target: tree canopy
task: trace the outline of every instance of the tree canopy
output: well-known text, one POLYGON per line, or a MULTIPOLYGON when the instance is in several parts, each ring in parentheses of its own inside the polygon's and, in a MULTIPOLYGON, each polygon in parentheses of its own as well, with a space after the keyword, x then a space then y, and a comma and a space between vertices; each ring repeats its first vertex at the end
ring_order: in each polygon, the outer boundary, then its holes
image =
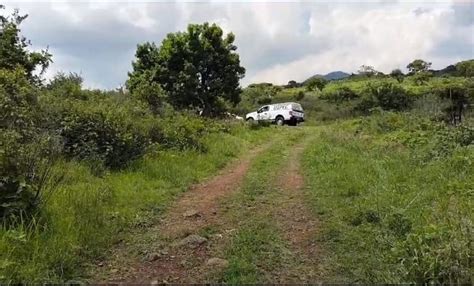
MULTIPOLYGON (((23 69, 29 79, 39 83, 40 77, 52 61, 51 56, 46 49, 39 52, 31 52, 26 49, 32 44, 24 37, 20 35, 20 24, 26 19, 28 15, 20 15, 18 10, 14 10, 11 16, 0 16, 0 69, 13 70, 19 68, 23 69)), ((0 4, 0 9, 6 8, 0 4)))
MULTIPOLYGON (((153 43, 145 43, 138 46, 136 53, 136 60, 132 63, 133 71, 129 73, 129 78, 127 82, 127 87, 132 94, 140 90, 161 89, 166 93, 167 101, 176 108, 193 108, 200 109, 205 116, 220 114, 226 104, 237 104, 240 100, 240 89, 239 80, 245 75, 245 70, 240 64, 239 55, 235 52, 237 48, 234 44, 235 37, 231 32, 225 36, 221 28, 215 24, 204 23, 188 25, 187 31, 168 34, 159 48, 153 43)), ((149 101, 158 99, 160 93, 156 92, 157 98, 149 99, 149 101)))
POLYGON ((414 74, 422 72, 427 72, 430 68, 432 63, 431 62, 427 62, 421 59, 417 59, 407 65, 407 68, 411 74, 414 74))
POLYGON ((329 81, 321 77, 313 77, 306 83, 306 87, 308 91, 312 91, 316 89, 316 88, 321 91, 322 91, 328 82, 329 81))

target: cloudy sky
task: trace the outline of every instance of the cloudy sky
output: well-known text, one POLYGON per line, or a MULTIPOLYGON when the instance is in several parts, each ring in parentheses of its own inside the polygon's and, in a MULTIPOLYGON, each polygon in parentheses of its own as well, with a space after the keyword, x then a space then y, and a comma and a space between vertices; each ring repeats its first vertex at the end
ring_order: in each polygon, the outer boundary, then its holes
POLYGON ((383 72, 388 72, 395 68, 404 68, 412 59, 421 58, 432 62, 434 68, 441 68, 461 60, 474 58, 474 2, 469 0, 459 1, 328 1, 297 2, 263 1, 162 2, 142 1, 137 3, 122 1, 81 1, 25 2, 1 1, 9 8, 18 8, 29 16, 22 26, 22 33, 33 42, 33 50, 48 47, 53 56, 54 63, 48 71, 47 78, 59 71, 80 73, 84 77, 86 86, 96 88, 115 88, 125 82, 137 44, 147 41, 160 42, 167 33, 183 30, 190 23, 216 22, 225 30, 234 32, 242 64, 248 70, 242 82, 244 86, 252 82, 271 82, 281 84, 293 79, 299 81, 317 73, 321 74, 337 70, 355 73, 362 64, 370 65, 383 72))

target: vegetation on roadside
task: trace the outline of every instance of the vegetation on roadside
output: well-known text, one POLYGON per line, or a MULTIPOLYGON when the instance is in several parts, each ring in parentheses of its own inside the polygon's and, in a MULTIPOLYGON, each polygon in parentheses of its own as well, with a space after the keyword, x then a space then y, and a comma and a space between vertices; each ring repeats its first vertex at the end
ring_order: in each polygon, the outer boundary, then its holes
MULTIPOLYGON (((13 15, 0 17, 0 220, 0 283, 41 283, 62 282, 83 276, 84 265, 97 259, 121 237, 125 236, 135 227, 139 227, 152 222, 172 198, 192 184, 208 176, 253 143, 257 143, 269 131, 263 130, 255 131, 240 123, 213 119, 196 114, 196 107, 186 90, 168 90, 163 82, 141 76, 137 86, 128 91, 122 89, 106 91, 83 89, 81 77, 73 73, 60 73, 47 83, 41 76, 51 61, 52 55, 46 51, 30 52, 28 40, 21 36, 20 25, 26 18, 15 11, 13 15), (184 109, 178 112, 172 106, 184 109)), ((231 34, 224 38, 221 29, 215 25, 190 25, 188 37, 181 33, 175 36, 185 41, 200 37, 204 49, 211 42, 217 46, 214 56, 225 55, 225 59, 214 63, 215 73, 226 78, 225 84, 219 87, 214 85, 222 78, 207 78, 201 89, 211 92, 204 92, 200 98, 212 107, 209 115, 218 115, 214 111, 222 96, 235 103, 239 98, 238 81, 244 70, 240 66, 231 34), (221 70, 232 62, 236 65, 233 71, 221 70)), ((179 56, 164 47, 158 63, 164 65, 179 56)), ((196 64, 197 57, 209 54, 204 51, 200 54, 187 54, 186 60, 196 64)), ((171 36, 162 45, 173 47, 171 36)), ((135 73, 130 75, 130 83, 137 83, 135 73)), ((197 70, 210 70, 201 64, 197 70)), ((139 47, 137 57, 141 56, 143 49, 139 47)), ((182 64, 173 71, 179 74, 182 64)))
POLYGON ((304 156, 304 169, 309 190, 307 194, 315 214, 319 216, 322 222, 320 240, 327 256, 324 267, 331 270, 332 276, 325 279, 332 282, 407 283, 472 283, 473 271, 472 265, 473 209, 472 193, 474 180, 473 165, 474 130, 470 124, 456 128, 411 114, 383 113, 362 119, 349 121, 323 128, 320 135, 304 156))

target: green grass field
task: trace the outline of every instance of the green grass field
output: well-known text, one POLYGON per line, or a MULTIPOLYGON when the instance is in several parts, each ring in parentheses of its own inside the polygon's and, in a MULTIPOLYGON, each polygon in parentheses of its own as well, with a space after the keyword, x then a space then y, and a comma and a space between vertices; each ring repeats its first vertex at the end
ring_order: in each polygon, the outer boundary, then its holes
POLYGON ((332 273, 325 281, 345 283, 353 282, 376 283, 472 283, 473 272, 472 261, 473 214, 474 204, 472 199, 474 183, 473 161, 474 155, 472 147, 460 147, 441 158, 432 158, 427 152, 431 149, 410 147, 390 140, 390 134, 381 135, 357 130, 357 120, 324 127, 320 135, 306 151, 303 162, 308 191, 307 195, 314 213, 323 222, 319 238, 325 250, 324 267, 332 273))

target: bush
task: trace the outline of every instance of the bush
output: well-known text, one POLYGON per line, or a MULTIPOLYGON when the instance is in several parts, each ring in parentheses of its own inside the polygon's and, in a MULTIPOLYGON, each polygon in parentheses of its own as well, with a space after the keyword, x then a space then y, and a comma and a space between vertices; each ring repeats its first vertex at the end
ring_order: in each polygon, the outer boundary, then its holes
POLYGON ((413 97, 409 95, 407 91, 402 87, 400 85, 389 82, 382 81, 374 84, 369 83, 363 91, 362 94, 362 98, 361 102, 357 105, 356 109, 364 113, 370 112, 369 111, 374 108, 379 107, 384 110, 399 111, 406 110, 412 106, 413 101, 413 97))
POLYGON ((299 101, 303 99, 304 99, 305 95, 306 94, 302 91, 300 91, 294 95, 294 99, 297 101, 299 101))
POLYGON ((0 70, 0 175, 0 218, 12 219, 20 215, 27 218, 35 211, 37 206, 41 201, 43 193, 52 178, 50 172, 56 155, 61 148, 55 137, 38 127, 39 117, 39 108, 37 102, 37 96, 38 90, 30 83, 25 72, 19 68, 12 71, 0 70))
POLYGON ((346 86, 341 86, 334 90, 325 92, 322 94, 321 98, 330 102, 340 104, 340 103, 348 101, 353 100, 359 97, 359 95, 350 88, 346 86))
POLYGON ((27 143, 22 140, 22 136, 17 132, 10 130, 3 130, 0 135, 0 203, 0 218, 6 219, 11 222, 21 215, 24 219, 30 218, 46 196, 48 191, 52 192, 55 188, 61 179, 61 176, 53 175, 51 171, 53 167, 60 150, 60 145, 57 138, 53 138, 47 135, 38 135, 34 138, 30 139, 27 143))
POLYGON ((205 118, 190 114, 184 114, 173 112, 166 115, 163 119, 156 123, 151 136, 155 142, 166 148, 178 149, 179 150, 191 149, 201 151, 206 151, 205 145, 203 144, 202 139, 207 134, 219 132, 228 132, 229 130, 224 124, 205 118))
POLYGON ((64 141, 64 151, 66 155, 76 158, 103 162, 105 166, 114 169, 118 169, 127 166, 129 162, 141 156, 144 152, 148 144, 146 130, 140 125, 140 121, 136 122, 132 122, 133 118, 126 111, 118 107, 114 108, 112 113, 108 111, 110 107, 100 106, 93 107, 92 104, 81 102, 74 102, 67 110, 63 110, 61 114, 60 133, 64 141))

